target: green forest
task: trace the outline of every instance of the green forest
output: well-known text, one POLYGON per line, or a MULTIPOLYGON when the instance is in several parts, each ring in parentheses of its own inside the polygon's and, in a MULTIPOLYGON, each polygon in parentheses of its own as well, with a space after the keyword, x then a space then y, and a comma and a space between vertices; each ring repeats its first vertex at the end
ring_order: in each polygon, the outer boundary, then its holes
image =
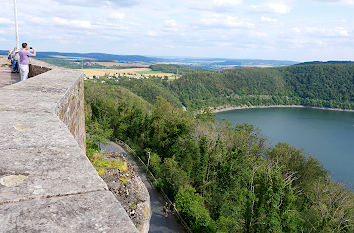
MULTIPOLYGON (((118 82, 110 82, 127 88, 145 99, 150 103, 154 103, 158 96, 164 97, 170 102, 177 106, 183 105, 192 110, 202 109, 206 107, 231 106, 279 105, 303 105, 317 107, 322 107, 348 109, 354 109, 354 63, 333 64, 319 64, 297 65, 274 68, 241 68, 215 72, 199 71, 186 73, 180 78, 174 81, 169 81, 157 78, 150 80, 130 80, 128 81, 123 79, 118 82)), ((160 65, 155 68, 164 72, 172 72, 176 68, 169 65, 160 65)))
POLYGON ((184 74, 200 72, 204 72, 208 70, 192 66, 188 66, 172 64, 155 64, 150 66, 150 68, 154 71, 160 71, 164 73, 169 73, 180 74, 180 75, 184 74))
POLYGON ((123 79, 116 82, 96 83, 89 81, 85 83, 85 112, 87 132, 90 136, 87 141, 87 150, 88 156, 98 150, 98 143, 118 138, 129 144, 141 158, 147 161, 147 154, 151 151, 150 169, 158 179, 157 188, 163 189, 176 204, 177 208, 193 232, 217 233, 252 232, 354 232, 353 207, 354 195, 343 186, 332 181, 327 172, 318 161, 303 151, 285 143, 280 143, 272 147, 258 129, 251 125, 243 124, 234 126, 227 122, 217 122, 209 108, 203 107, 227 104, 259 104, 283 103, 292 103, 338 107, 353 108, 353 65, 329 65, 296 66, 273 69, 239 69, 214 73, 206 72, 185 75, 177 81, 171 81, 155 79, 133 80, 123 79), (190 108, 201 109, 197 111, 182 111, 181 103, 190 108))

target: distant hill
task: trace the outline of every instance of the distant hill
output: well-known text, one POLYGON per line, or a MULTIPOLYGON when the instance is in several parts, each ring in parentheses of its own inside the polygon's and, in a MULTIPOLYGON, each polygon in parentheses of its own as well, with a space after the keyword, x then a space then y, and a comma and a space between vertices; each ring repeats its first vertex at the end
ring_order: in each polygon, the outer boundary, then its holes
POLYGON ((354 61, 310 61, 312 62, 307 62, 296 64, 297 65, 306 65, 321 64, 343 64, 354 63, 354 61))
MULTIPOLYGON (((345 64, 322 64, 298 65, 270 68, 239 68, 213 72, 207 71, 189 72, 188 68, 178 80, 168 81, 159 79, 120 79, 118 83, 114 80, 107 80, 107 83, 123 86, 149 102, 154 103, 157 96, 161 96, 178 107, 183 105, 189 109, 202 109, 206 107, 234 106, 281 105, 303 105, 317 107, 322 107, 348 109, 354 110, 354 63, 347 63, 345 64)), ((172 72, 177 68, 173 66, 154 67, 172 72)))
POLYGON ((218 58, 201 58, 167 57, 161 57, 163 58, 177 64, 186 65, 190 65, 192 66, 209 70, 222 70, 234 68, 243 68, 247 67, 260 68, 270 67, 287 66, 299 63, 295 61, 281 60, 273 60, 251 59, 240 59, 218 58))
POLYGON ((199 68, 197 67, 181 65, 173 64, 154 64, 149 67, 154 71, 160 71, 164 73, 170 73, 177 74, 181 75, 190 73, 203 72, 208 71, 205 69, 199 68))
MULTIPOLYGON (((134 62, 138 62, 153 63, 165 61, 165 60, 161 58, 149 57, 137 55, 119 55, 100 53, 71 53, 51 52, 37 52, 37 58, 42 59, 52 59, 57 58, 55 59, 76 58, 80 58, 91 59, 92 61, 99 62, 112 62, 117 61, 134 62)), ((7 51, 3 50, 0 50, 0 55, 7 55, 7 51)))
MULTIPOLYGON (((210 58, 200 58, 178 57, 158 57, 135 55, 120 55, 100 53, 72 53, 50 52, 37 52, 37 58, 61 66, 69 68, 74 68, 78 65, 70 63, 80 62, 83 60, 86 62, 109 62, 132 63, 155 64, 164 63, 188 66, 200 68, 212 71, 213 70, 223 70, 233 68, 256 67, 260 68, 269 67, 273 67, 293 65, 299 63, 294 61, 278 60, 245 59, 210 58)), ((3 50, 0 50, 0 55, 7 55, 7 51, 3 50)), ((92 66, 92 64, 88 67, 96 67, 97 65, 92 66)))
POLYGON ((216 107, 218 106, 263 105, 303 105, 321 107, 339 108, 348 109, 354 109, 354 63, 338 64, 327 64, 317 64, 299 65, 264 69, 254 68, 232 69, 219 72, 204 72, 184 75, 183 77, 171 83, 169 87, 179 98, 183 105, 190 108, 198 109, 210 106, 216 107))

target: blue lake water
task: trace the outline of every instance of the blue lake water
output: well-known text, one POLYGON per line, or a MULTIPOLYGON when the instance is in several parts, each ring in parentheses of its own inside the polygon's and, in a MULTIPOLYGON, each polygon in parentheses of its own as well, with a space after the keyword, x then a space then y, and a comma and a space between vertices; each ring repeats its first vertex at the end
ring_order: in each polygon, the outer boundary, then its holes
POLYGON ((226 119, 232 123, 248 123, 256 125, 272 144, 279 142, 286 142, 299 148, 303 148, 305 152, 309 153, 320 161, 325 168, 330 171, 331 177, 336 181, 344 183, 352 190, 354 189, 354 112, 347 112, 331 111, 302 108, 269 108, 265 109, 246 109, 223 112, 216 114, 217 120, 226 119))

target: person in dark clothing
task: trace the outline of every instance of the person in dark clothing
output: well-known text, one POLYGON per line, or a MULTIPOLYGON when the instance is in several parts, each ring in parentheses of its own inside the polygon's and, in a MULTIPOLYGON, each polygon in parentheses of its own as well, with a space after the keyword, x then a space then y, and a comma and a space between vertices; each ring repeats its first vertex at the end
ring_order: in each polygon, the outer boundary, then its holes
POLYGON ((171 203, 169 208, 170 208, 171 215, 172 214, 174 214, 175 208, 175 203, 171 203))
POLYGON ((167 217, 168 217, 168 203, 166 202, 163 208, 164 216, 167 217))

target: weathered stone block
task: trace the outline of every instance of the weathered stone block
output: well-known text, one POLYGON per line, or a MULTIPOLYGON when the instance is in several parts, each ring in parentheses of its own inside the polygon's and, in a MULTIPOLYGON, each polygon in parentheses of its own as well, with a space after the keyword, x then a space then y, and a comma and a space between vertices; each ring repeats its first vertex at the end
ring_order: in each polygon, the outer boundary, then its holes
POLYGON ((55 232, 59 233, 76 232, 94 233, 98 232, 133 233, 137 233, 137 231, 122 207, 111 192, 103 191, 99 192, 87 193, 82 194, 27 201, 0 205, 0 232, 13 233, 44 232, 55 232))

